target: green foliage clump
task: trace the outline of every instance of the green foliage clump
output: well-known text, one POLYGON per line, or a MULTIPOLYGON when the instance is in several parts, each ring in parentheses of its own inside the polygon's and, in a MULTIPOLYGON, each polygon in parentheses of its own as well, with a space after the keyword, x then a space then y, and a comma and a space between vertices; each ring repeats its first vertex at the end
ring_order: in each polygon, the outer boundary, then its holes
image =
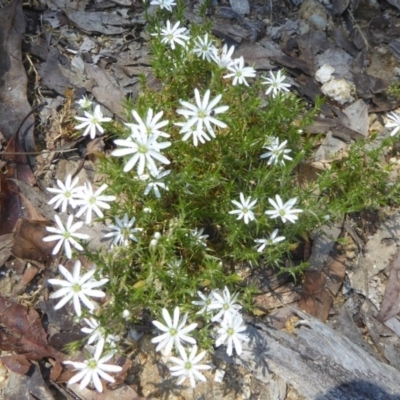
MULTIPOLYGON (((312 122, 320 104, 311 109, 292 92, 273 97, 264 95, 265 87, 255 78, 249 86, 239 85, 234 86, 217 64, 201 59, 180 45, 173 50, 162 42, 159 32, 164 23, 160 21, 161 13, 150 22, 152 67, 162 89, 153 90, 144 80, 138 100, 127 102, 128 116, 134 109, 144 120, 148 110, 163 111, 163 119, 170 122, 164 130, 170 135, 171 146, 162 152, 172 162, 164 168, 172 171, 163 179, 169 190, 161 190, 161 198, 157 198, 154 193, 144 194, 148 182, 139 178, 135 168, 128 172, 122 172, 128 158, 108 156, 103 159, 100 172, 105 175, 111 192, 118 195, 118 200, 112 207, 108 216, 136 217, 135 227, 142 230, 136 234, 138 241, 131 241, 128 246, 116 246, 108 253, 88 254, 109 278, 108 292, 112 294, 112 300, 104 308, 103 319, 120 321, 123 309, 130 309, 133 318, 141 319, 146 311, 158 316, 162 307, 170 309, 178 305, 185 311, 197 311, 192 304, 198 290, 209 290, 226 286, 241 291, 249 307, 254 289, 245 286, 238 272, 243 264, 257 267, 261 261, 265 268, 274 266, 291 273, 300 272, 308 265, 303 262, 292 262, 293 252, 312 230, 335 219, 344 213, 358 211, 365 207, 375 208, 398 200, 398 185, 387 185, 388 168, 382 168, 382 156, 391 139, 385 140, 378 148, 369 148, 367 139, 351 145, 347 154, 327 168, 316 172, 311 179, 304 179, 301 172, 304 166, 309 164, 321 141, 321 137, 302 134, 302 130, 312 122), (221 94, 222 98, 218 105, 226 105, 230 108, 217 116, 228 128, 215 128, 216 137, 195 146, 190 139, 183 142, 180 127, 173 124, 185 121, 176 111, 182 107, 180 100, 194 103, 194 89, 199 89, 201 97, 210 89, 212 99, 221 94), (267 199, 274 199, 277 194, 285 201, 297 197, 296 207, 302 210, 296 223, 283 223, 280 218, 272 219, 264 212, 273 208, 267 199), (267 160, 260 157, 273 136, 281 142, 286 141, 292 159, 276 165, 268 165, 267 160), (229 212, 237 208, 231 201, 239 201, 240 193, 257 201, 253 210, 256 219, 247 224, 229 212), (255 247, 255 239, 268 238, 276 228, 285 240, 266 247, 260 254, 255 247), (195 232, 209 236, 200 241, 195 232)), ((113 124, 113 138, 127 138, 131 132, 127 126, 113 124)), ((211 32, 207 26, 191 26, 191 38, 211 32)), ((206 343, 207 336, 201 330, 198 336, 206 343)))

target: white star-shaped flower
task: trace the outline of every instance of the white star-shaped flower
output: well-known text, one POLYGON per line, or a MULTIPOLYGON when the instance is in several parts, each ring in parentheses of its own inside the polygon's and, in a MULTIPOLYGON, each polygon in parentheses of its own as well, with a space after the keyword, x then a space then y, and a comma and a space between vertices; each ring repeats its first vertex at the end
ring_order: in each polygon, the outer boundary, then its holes
MULTIPOLYGON (((180 21, 176 22, 172 28, 169 19, 166 23, 166 27, 161 30, 160 34, 162 38, 161 42, 164 43, 169 44, 174 51, 175 47, 175 43, 176 43, 184 47, 186 46, 186 42, 190 39, 189 35, 187 33, 187 29, 183 27, 179 29, 180 21)), ((157 33, 151 35, 156 36, 159 34, 157 33)))
POLYGON ((205 382, 206 380, 205 376, 198 371, 204 370, 208 370, 212 366, 199 364, 199 363, 204 357, 206 353, 205 350, 197 355, 197 347, 196 345, 192 347, 189 355, 187 354, 185 349, 181 346, 179 349, 179 353, 182 358, 172 357, 169 360, 177 365, 169 367, 172 376, 180 376, 176 383, 179 385, 183 383, 188 377, 192 388, 196 387, 196 380, 205 382))
POLYGON ((192 51, 196 55, 204 60, 211 61, 211 60, 215 47, 211 38, 210 41, 207 33, 203 38, 199 37, 197 37, 194 41, 195 46, 192 51))
POLYGON ((75 118, 79 121, 84 121, 75 127, 75 129, 81 129, 86 128, 82 135, 83 136, 90 134, 91 139, 94 139, 98 130, 102 135, 104 132, 104 128, 100 124, 103 122, 108 122, 112 119, 108 117, 104 117, 99 105, 97 105, 92 113, 85 111, 85 117, 80 117, 76 116, 75 118))
POLYGON ((176 4, 174 0, 153 0, 149 3, 152 5, 157 5, 161 8, 159 9, 165 9, 169 11, 172 11, 172 6, 175 6, 176 4))
POLYGON ((61 206, 61 211, 65 213, 69 204, 72 208, 76 208, 76 203, 75 199, 76 193, 81 189, 75 187, 80 179, 77 176, 72 182, 72 178, 71 174, 68 174, 66 179, 64 183, 57 179, 57 184, 60 189, 54 188, 45 188, 51 193, 57 194, 47 203, 51 205, 54 203, 54 207, 55 209, 61 206))
POLYGON ((190 234, 192 238, 196 241, 196 243, 204 247, 207 247, 207 245, 205 241, 209 236, 210 235, 204 234, 204 230, 202 227, 201 229, 195 228, 195 229, 190 231, 190 234))
POLYGON ((242 346, 241 342, 249 340, 247 336, 241 332, 246 331, 246 327, 243 323, 243 319, 240 314, 236 313, 237 314, 229 314, 226 319, 222 322, 220 327, 217 332, 220 336, 216 339, 215 346, 218 347, 223 344, 227 345, 227 354, 232 357, 233 350, 233 346, 235 349, 238 356, 242 353, 242 346))
POLYGON ((94 310, 95 306, 88 297, 93 297, 100 298, 105 296, 105 293, 99 290, 93 289, 102 286, 109 280, 107 279, 102 279, 98 281, 92 278, 97 270, 95 268, 87 272, 81 277, 81 263, 78 259, 74 265, 73 271, 72 275, 61 263, 59 266, 59 271, 65 278, 65 280, 55 279, 49 279, 48 282, 53 285, 60 286, 62 287, 58 290, 50 294, 50 298, 57 298, 64 297, 55 305, 55 310, 60 309, 72 299, 76 315, 79 316, 82 314, 81 305, 81 301, 90 311, 94 310))
POLYGON ((390 136, 395 136, 398 132, 400 129, 400 116, 397 114, 393 112, 392 112, 388 114, 387 117, 389 121, 385 124, 385 127, 390 128, 395 128, 391 131, 390 136))
POLYGON ((110 347, 116 347, 116 343, 120 341, 120 337, 116 335, 108 333, 105 328, 101 326, 97 320, 93 318, 84 318, 83 320, 87 326, 82 328, 81 327, 81 331, 89 335, 90 335, 87 342, 89 344, 98 343, 96 342, 102 341, 109 344, 110 347))
POLYGON ((149 181, 144 191, 144 195, 147 196, 152 190, 157 198, 161 198, 161 194, 159 188, 168 191, 169 189, 167 185, 163 182, 163 180, 166 176, 170 174, 171 170, 168 170, 164 171, 161 169, 155 174, 154 175, 151 171, 150 174, 144 174, 139 176, 139 179, 143 181, 149 181))
POLYGON ((115 224, 110 224, 106 226, 114 231, 112 231, 104 235, 105 238, 109 238, 114 237, 113 244, 117 246, 123 245, 124 246, 128 246, 130 240, 138 242, 137 237, 136 239, 135 233, 143 230, 140 228, 133 228, 136 220, 135 217, 129 218, 127 214, 125 214, 122 220, 117 216, 115 218, 115 224))
POLYGON ((90 224, 92 220, 92 213, 94 212, 100 218, 104 217, 103 211, 102 213, 101 208, 110 209, 108 202, 115 201, 117 196, 111 195, 102 195, 103 192, 108 188, 108 184, 104 184, 94 192, 92 186, 89 182, 85 182, 84 186, 81 189, 76 195, 77 198, 76 203, 80 208, 76 215, 77 219, 86 212, 86 224, 90 224))
POLYGON ((114 378, 107 373, 110 372, 121 372, 122 367, 115 365, 105 364, 114 356, 115 352, 110 352, 102 357, 104 342, 98 342, 93 357, 90 358, 82 362, 64 361, 63 364, 72 365, 79 372, 68 381, 68 384, 73 384, 81 381, 80 385, 80 389, 87 387, 89 383, 93 383, 95 388, 99 393, 103 392, 103 386, 100 378, 101 378, 111 383, 115 382, 114 378))
POLYGON ((199 135, 203 135, 203 125, 210 135, 215 138, 216 136, 211 124, 217 125, 221 128, 226 128, 227 126, 225 123, 215 118, 214 115, 222 113, 228 110, 229 106, 221 106, 214 108, 222 98, 222 95, 217 95, 214 99, 210 101, 210 90, 207 90, 202 101, 198 89, 195 89, 195 94, 196 106, 190 103, 182 100, 179 101, 182 106, 186 107, 186 109, 178 109, 177 113, 184 116, 187 121, 182 127, 182 131, 187 131, 192 126, 196 125, 196 129, 199 135))
POLYGON ((153 111, 150 107, 147 111, 146 119, 144 121, 135 110, 132 110, 132 115, 138 124, 130 123, 126 123, 127 126, 134 130, 141 130, 146 133, 150 136, 152 135, 156 136, 169 137, 171 136, 165 132, 161 131, 160 129, 167 125, 168 125, 169 121, 160 121, 163 115, 163 110, 154 115, 153 111))
POLYGON ((245 224, 248 224, 250 221, 255 220, 255 216, 252 210, 257 202, 257 199, 251 201, 251 197, 246 198, 245 200, 243 193, 240 193, 240 202, 239 202, 235 200, 230 201, 239 208, 238 209, 230 211, 229 210, 229 214, 238 214, 237 220, 242 219, 243 217, 245 224))
POLYGON ((47 231, 54 234, 49 236, 44 237, 42 240, 46 242, 58 241, 52 252, 53 255, 57 254, 64 244, 64 250, 67 258, 70 259, 72 258, 72 252, 71 245, 81 252, 83 248, 77 239, 85 240, 89 239, 89 235, 85 234, 82 234, 75 232, 83 226, 83 222, 80 221, 73 224, 73 216, 71 215, 69 216, 65 227, 57 214, 54 217, 57 227, 46 227, 47 231))
POLYGON ((82 98, 75 102, 79 105, 79 107, 82 109, 89 109, 91 106, 93 102, 86 96, 82 96, 82 98))
POLYGON ((222 295, 217 291, 213 292, 214 299, 212 303, 208 306, 210 310, 220 310, 212 319, 212 321, 224 321, 229 315, 233 314, 237 314, 242 307, 238 304, 236 304, 237 298, 238 298, 238 294, 231 295, 228 288, 226 287, 222 290, 222 295))
POLYGON ((222 77, 229 78, 233 77, 232 85, 240 84, 244 84, 249 87, 249 85, 246 78, 252 78, 256 76, 256 70, 252 67, 245 67, 244 63, 244 59, 245 58, 241 57, 235 60, 227 66, 228 70, 232 72, 222 77))
POLYGON ((259 247, 257 249, 258 252, 262 252, 265 248, 266 246, 270 246, 274 244, 278 243, 286 239, 285 238, 284 236, 277 236, 278 234, 278 229, 275 229, 271 234, 269 238, 267 239, 255 239, 254 241, 259 244, 255 247, 259 247))
POLYGON ((178 132, 183 135, 182 140, 182 141, 186 141, 191 137, 192 137, 193 145, 197 147, 199 142, 203 145, 206 141, 210 141, 212 139, 202 130, 198 130, 196 126, 194 125, 187 127, 187 123, 185 122, 178 122, 180 123, 175 123, 174 125, 182 127, 182 129, 178 132))
POLYGON ((175 259, 168 263, 167 264, 168 269, 166 273, 171 277, 173 278, 183 274, 181 266, 182 266, 182 259, 175 259))
POLYGON ((235 48, 236 47, 232 46, 228 49, 227 43, 226 45, 225 43, 220 52, 219 49, 215 48, 213 50, 211 57, 214 62, 221 68, 219 69, 224 69, 226 68, 233 62, 232 57, 235 48))
POLYGON ((288 92, 291 85, 287 83, 283 83, 286 78, 286 76, 282 74, 281 70, 279 70, 275 76, 271 70, 270 73, 270 78, 268 78, 264 77, 265 81, 261 83, 264 84, 269 85, 269 86, 266 92, 267 95, 271 93, 272 91, 272 96, 275 97, 281 92, 284 91, 288 92))
POLYGON ((118 148, 112 151, 111 155, 119 157, 134 154, 127 162, 123 170, 125 172, 129 172, 137 163, 137 173, 139 176, 144 174, 145 168, 157 175, 158 169, 154 160, 156 160, 164 164, 170 164, 170 162, 160 151, 170 146, 172 142, 156 142, 157 137, 153 135, 148 136, 147 132, 140 129, 132 129, 132 134, 126 139, 118 139, 113 142, 118 146, 124 147, 126 148, 118 148))
POLYGON ((265 214, 270 215, 270 218, 276 218, 280 217, 283 223, 286 223, 287 220, 293 223, 299 218, 295 215, 304 211, 300 209, 295 209, 291 208, 297 203, 297 197, 293 198, 284 203, 279 195, 275 195, 275 201, 272 199, 268 199, 269 203, 274 207, 274 210, 265 211, 265 214))
POLYGON ((180 314, 179 306, 174 309, 173 320, 171 318, 168 312, 164 307, 162 313, 165 325, 157 321, 153 321, 153 324, 164 333, 156 337, 151 340, 152 343, 158 343, 156 351, 162 350, 165 356, 169 355, 174 345, 177 352, 182 347, 182 343, 189 343, 195 345, 196 343, 195 339, 186 334, 198 327, 196 322, 185 327, 188 314, 186 312, 181 321, 179 320, 180 314))
POLYGON ((267 164, 270 165, 279 165, 277 164, 285 165, 285 160, 292 160, 291 156, 286 155, 292 151, 285 148, 287 144, 287 140, 286 140, 279 144, 279 138, 273 137, 270 142, 265 148, 269 151, 261 155, 260 158, 269 158, 267 164))
POLYGON ((209 307, 212 303, 214 301, 214 290, 212 290, 208 295, 204 294, 200 291, 197 292, 197 293, 201 299, 201 300, 192 301, 192 304, 203 307, 195 314, 207 314, 212 312, 209 308, 209 307))

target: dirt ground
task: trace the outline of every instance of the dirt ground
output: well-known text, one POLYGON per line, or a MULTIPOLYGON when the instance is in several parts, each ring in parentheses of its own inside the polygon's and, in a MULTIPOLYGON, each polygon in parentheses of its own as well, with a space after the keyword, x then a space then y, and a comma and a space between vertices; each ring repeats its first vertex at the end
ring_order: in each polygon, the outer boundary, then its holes
MULTIPOLYGON (((44 189, 72 174, 94 183, 102 179, 96 172, 97 154, 109 145, 104 137, 71 139, 77 111, 76 101, 86 94, 103 106, 107 115, 124 120, 123 100, 127 97, 134 99, 139 95, 140 74, 146 74, 150 87, 158 88, 160 83, 151 72, 144 4, 138 0, 32 0, 22 4, 20 0, 0 0, 0 259, 0 398, 9 400, 40 399, 214 399, 307 400, 400 399, 400 291, 398 241, 400 230, 400 211, 385 209, 347 215, 334 226, 313 232, 311 242, 300 252, 312 267, 299 283, 270 269, 251 270, 243 266, 237 272, 264 293, 255 297, 256 315, 246 316, 251 341, 247 344, 242 358, 230 357, 218 350, 208 361, 214 367, 206 375, 208 382, 199 384, 194 390, 174 385, 147 334, 137 340, 137 327, 129 325, 124 343, 127 356, 116 360, 123 368, 115 384, 102 394, 65 383, 71 376, 62 371, 63 346, 83 336, 70 315, 54 312, 45 281, 57 275, 57 263, 41 241, 48 221, 52 220, 53 210, 48 204, 49 196, 44 189), (221 382, 214 380, 217 369, 225 374, 221 382), (337 245, 338 237, 347 238, 346 245, 337 245)), ((296 93, 312 106, 317 96, 328 96, 308 134, 321 133, 327 134, 309 169, 323 169, 354 140, 378 133, 378 140, 386 135, 386 114, 400 107, 400 100, 391 91, 400 81, 400 2, 368 0, 240 0, 222 1, 212 0, 207 10, 213 34, 223 42, 236 47, 235 56, 241 56, 260 73, 284 67, 296 93), (316 79, 316 72, 327 63, 334 68, 333 78, 343 84, 340 90, 330 88, 316 79)), ((199 1, 187 1, 185 15, 188 24, 205 22, 199 1)), ((98 232, 90 244, 93 251, 101 246, 103 224, 97 223, 92 231, 98 232)), ((397 148, 393 148, 384 162, 400 166, 397 148)), ((399 182, 397 166, 389 179, 394 183, 399 182)))

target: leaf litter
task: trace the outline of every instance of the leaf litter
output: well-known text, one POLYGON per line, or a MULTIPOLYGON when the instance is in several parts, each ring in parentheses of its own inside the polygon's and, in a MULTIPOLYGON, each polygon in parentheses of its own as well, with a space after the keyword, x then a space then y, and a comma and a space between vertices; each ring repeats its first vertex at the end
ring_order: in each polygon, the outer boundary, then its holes
MULTIPOLYGON (((335 63, 336 77, 352 80, 358 95, 363 99, 350 105, 339 105, 329 100, 322 108, 322 114, 308 129, 309 133, 331 132, 331 136, 345 146, 346 142, 363 137, 368 130, 368 113, 394 110, 399 104, 382 96, 386 83, 374 75, 375 57, 367 72, 360 72, 366 61, 366 45, 356 27, 352 26, 357 34, 350 37, 342 30, 335 30, 333 43, 326 31, 314 29, 309 34, 302 34, 295 14, 288 15, 275 3, 273 9, 256 9, 261 13, 273 15, 279 26, 268 27, 271 37, 261 38, 264 26, 253 19, 244 19, 239 10, 226 7, 215 18, 214 34, 226 40, 245 44, 238 49, 238 54, 252 53, 258 70, 268 70, 277 65, 286 67, 291 73, 301 95, 312 100, 322 93, 320 84, 315 80, 314 73, 322 63, 335 63), (285 22, 286 17, 294 18, 285 22)), ((112 11, 86 8, 87 2, 68 2, 67 28, 62 28, 62 20, 57 10, 66 8, 66 1, 43 1, 49 8, 44 15, 44 21, 56 29, 61 28, 68 44, 76 53, 73 60, 65 54, 64 48, 56 43, 47 54, 47 45, 53 38, 44 32, 46 39, 30 49, 43 57, 36 66, 43 85, 59 94, 61 98, 66 94, 66 89, 74 86, 84 88, 111 111, 123 119, 125 115, 120 103, 125 95, 138 96, 138 74, 150 71, 146 47, 134 42, 127 46, 119 35, 130 31, 133 26, 141 30, 143 21, 139 11, 134 19, 116 18, 112 11), (108 34, 112 45, 96 53, 91 51, 97 46, 80 47, 76 39, 83 33, 85 38, 94 33, 108 34), (118 78, 110 75, 110 67, 118 78)), ((316 269, 307 272, 302 287, 302 297, 298 305, 322 320, 327 320, 343 279, 346 287, 368 297, 373 277, 388 281, 382 304, 376 301, 367 307, 351 301, 338 310, 342 325, 352 327, 353 316, 360 311, 363 316, 364 323, 376 345, 382 334, 391 339, 379 347, 389 363, 399 368, 389 350, 393 350, 398 337, 396 322, 392 321, 391 330, 380 323, 395 319, 399 311, 396 256, 388 273, 396 242, 396 235, 383 223, 380 230, 366 241, 364 257, 368 260, 382 260, 377 269, 374 263, 367 261, 367 273, 360 272, 364 264, 351 258, 335 260, 328 256, 316 269), (344 277, 344 263, 353 277, 349 280, 344 277), (387 245, 382 258, 382 243, 387 245)), ((52 210, 47 204, 47 196, 32 187, 35 181, 26 156, 2 156, 6 164, 6 173, 1 175, 0 218, 11 221, 0 225, 0 266, 16 256, 24 260, 39 261, 46 269, 51 261, 48 249, 37 238, 44 234, 45 221, 51 220, 52 210), (29 215, 24 214, 26 208, 29 215)), ((21 319, 23 328, 19 328, 11 318, 1 314, 1 343, 16 351, 16 355, 6 356, 5 363, 14 371, 24 372, 29 367, 34 369, 34 375, 41 378, 39 368, 28 360, 56 356, 57 352, 48 342, 38 314, 32 308, 21 306, 15 314, 21 319), (30 323, 39 337, 28 340, 24 338, 30 323)), ((30 110, 24 109, 28 103, 24 92, 27 83, 18 86, 6 63, 16 60, 6 58, 0 64, 0 72, 6 72, 7 85, 20 88, 12 104, 21 104, 13 109, 19 116, 5 128, 0 125, 8 142, 6 152, 23 152, 31 147, 33 141, 25 127, 22 133, 29 146, 16 135, 18 124, 30 110)), ((275 307, 281 317, 280 326, 284 326, 293 314, 287 307, 286 293, 291 303, 296 302, 299 285, 286 277, 277 284, 264 286, 265 295, 274 301, 265 308, 275 307)), ((8 54, 16 54, 19 61, 21 34, 24 30, 19 2, 15 0, 3 10, 9 21, 0 25, 1 32, 10 32, 10 20, 18 33, 7 44, 8 54)), ((391 50, 396 54, 396 43, 389 29, 380 34, 377 19, 369 30, 376 44, 389 41, 391 50)), ((45 391, 40 396, 32 391, 32 382, 21 384, 21 390, 26 390, 21 398, 31 398, 32 394, 38 398, 47 399, 46 384, 43 380, 34 382, 45 391)), ((31 282, 29 273, 36 276, 39 270, 31 270, 27 275, 26 262, 22 262, 20 270, 22 278, 18 293, 31 282)), ((332 139, 327 139, 321 162, 327 167, 335 155, 335 151, 327 151, 332 145, 332 139)), ((350 2, 335 2, 332 15, 347 15, 350 2)), ((130 386, 123 386, 126 392, 110 391, 107 396, 135 398, 130 386)), ((105 398, 86 389, 78 394, 83 398, 105 398)), ((103 150, 88 145, 92 157, 103 150)), ((25 76, 20 62, 14 70, 25 76)), ((57 343, 60 348, 69 339, 63 338, 57 343)), ((309 18, 303 6, 302 16, 305 21, 309 18)), ((192 10, 187 19, 193 19, 197 16, 192 10)), ((313 248, 310 256, 314 255, 321 249, 313 248)), ((121 1, 122 8, 132 6, 121 1)), ((61 146, 70 146, 61 138, 61 146)), ((51 175, 50 162, 45 167, 51 175)), ((2 104, 11 104, 8 97, 2 104)), ((0 96, 5 96, 5 92, 0 89, 0 96)), ((55 327, 62 322, 54 320, 55 327)), ((0 301, 10 302, 1 296, 0 301)), ((354 250, 345 251, 346 256, 354 250)), ((308 259, 306 252, 301 257, 308 259)), ((54 154, 51 159, 58 161, 54 154)))

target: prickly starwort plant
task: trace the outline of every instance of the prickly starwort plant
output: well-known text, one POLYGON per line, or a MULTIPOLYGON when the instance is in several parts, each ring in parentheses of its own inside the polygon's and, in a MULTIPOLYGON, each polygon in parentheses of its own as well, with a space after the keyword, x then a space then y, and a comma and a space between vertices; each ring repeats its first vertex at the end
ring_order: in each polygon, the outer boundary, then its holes
MULTIPOLYGON (((153 327, 159 331, 153 340, 158 351, 175 354, 172 375, 179 376, 179 384, 188 378, 192 385, 206 378, 197 370, 209 367, 197 364, 205 354, 197 355, 197 340, 204 349, 226 344, 228 355, 242 353, 241 343, 247 340, 241 314, 242 305, 251 310, 251 288, 247 286, 238 273, 243 265, 262 268, 276 267, 293 274, 301 272, 308 264, 293 260, 293 252, 309 233, 319 226, 330 223, 344 213, 398 202, 399 186, 386 183, 390 167, 382 167, 382 157, 395 139, 388 137, 374 146, 375 137, 351 144, 347 153, 323 168, 305 176, 304 171, 321 143, 321 137, 304 134, 303 129, 312 122, 320 104, 311 109, 291 89, 291 85, 284 71, 258 73, 241 57, 235 58, 235 49, 222 44, 211 35, 209 26, 188 25, 183 16, 183 6, 180 1, 152 0, 159 9, 149 15, 148 29, 153 71, 158 80, 157 90, 148 85, 144 76, 139 98, 126 102, 128 122, 112 121, 104 117, 99 106, 84 98, 78 102, 85 117, 77 117, 84 135, 106 134, 111 148, 98 166, 106 181, 96 192, 89 183, 79 186, 69 178, 51 192, 59 194, 51 202, 64 211, 76 207, 76 217, 83 216, 88 224, 95 215, 106 222, 110 232, 105 233, 110 247, 95 254, 85 251, 85 255, 95 263, 109 298, 90 318, 90 341, 101 340, 101 348, 111 342, 110 335, 122 335, 127 324, 142 320, 147 314, 154 318, 153 327), (102 330, 93 337, 96 327, 102 330)), ((58 237, 66 246, 67 257, 71 258, 70 242, 75 234, 60 230, 58 237)), ((68 299, 76 298, 75 306, 82 313, 79 302, 80 287, 73 287, 68 299)), ((398 117, 393 114, 391 125, 395 136, 398 130, 398 117)), ((85 288, 98 285, 90 273, 85 288)), ((65 276, 79 285, 84 278, 65 276)), ((83 246, 75 240, 71 244, 79 251, 83 246)), ((88 288, 85 294, 95 296, 97 292, 88 288)), ((98 363, 101 355, 99 350, 93 359, 98 363)), ((90 311, 90 301, 87 297, 84 303, 90 311)), ((93 385, 98 389, 102 386, 96 380, 93 385)))

